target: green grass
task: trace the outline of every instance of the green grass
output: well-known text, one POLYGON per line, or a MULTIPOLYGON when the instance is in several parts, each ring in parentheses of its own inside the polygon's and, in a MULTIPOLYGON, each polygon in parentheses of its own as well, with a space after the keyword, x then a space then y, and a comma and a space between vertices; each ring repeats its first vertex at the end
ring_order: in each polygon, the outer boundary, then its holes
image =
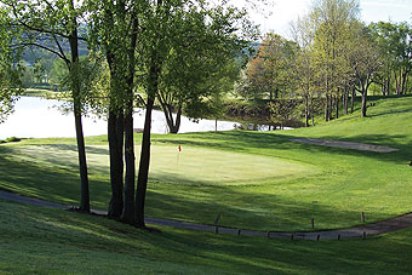
MULTIPOLYGON (((152 163, 147 201, 147 214, 151 216, 181 219, 212 224, 218 213, 222 213, 221 224, 244 228, 278 230, 310 230, 310 218, 315 217, 317 228, 334 228, 351 226, 359 223, 361 211, 365 211, 369 222, 409 212, 412 208, 412 168, 408 165, 412 158, 412 127, 408 127, 412 119, 412 98, 375 100, 375 105, 369 109, 370 118, 361 119, 355 114, 314 128, 272 133, 238 132, 186 134, 182 135, 154 135, 152 163), (294 143, 289 140, 297 137, 313 137, 381 144, 398 148, 398 152, 382 154, 294 143), (178 160, 177 145, 184 147, 178 160)), ((308 242, 218 235, 160 227, 162 234, 152 234, 103 218, 0 201, 0 273, 20 274, 45 273, 53 274, 72 273, 94 274, 133 273, 257 273, 352 273, 367 274, 410 273, 412 266, 410 262, 412 229, 402 231, 366 240, 308 242)), ((79 184, 75 141, 71 139, 34 139, 0 145, 0 188, 26 195, 69 204, 78 204, 79 184)), ((105 136, 86 138, 87 145, 92 205, 98 208, 106 208, 110 195, 108 180, 108 150, 105 136)), ((136 144, 140 143, 141 135, 136 135, 136 144)))
POLYGON ((314 242, 310 241, 268 240, 264 238, 256 238, 218 235, 207 233, 177 230, 160 226, 162 233, 149 233, 100 217, 88 216, 59 210, 31 207, 0 201, 0 265, 0 274, 151 274, 156 273, 179 274, 289 274, 293 273, 318 274, 337 273, 380 274, 409 274, 412 267, 410 260, 412 246, 409 240, 412 236, 412 231, 408 230, 367 240, 335 241, 314 242))
MULTIPOLYGON (((239 132, 187 134, 181 135, 155 135, 153 139, 153 153, 146 214, 157 217, 167 217, 202 223, 213 223, 218 213, 222 213, 221 223, 228 226, 243 228, 275 230, 311 230, 310 219, 315 218, 317 228, 340 228, 360 224, 360 212, 366 212, 368 223, 412 211, 412 170, 408 165, 411 158, 412 128, 408 126, 408 121, 412 121, 412 98, 377 100, 375 106, 369 109, 370 118, 360 119, 356 114, 315 128, 273 133, 239 132), (397 153, 383 154, 331 148, 293 143, 289 138, 302 137, 330 138, 388 145, 400 149, 397 153), (180 143, 183 148, 178 160, 177 147, 180 143)), ((0 146, 0 169, 8 173, 0 173, 0 188, 39 198, 70 204, 78 204, 79 185, 75 143, 73 139, 35 139, 0 146)), ((108 182, 108 153, 106 137, 92 137, 87 139, 87 147, 90 172, 92 205, 98 208, 106 208, 110 197, 110 188, 108 182)), ((141 135, 136 135, 136 143, 140 142, 141 135)))

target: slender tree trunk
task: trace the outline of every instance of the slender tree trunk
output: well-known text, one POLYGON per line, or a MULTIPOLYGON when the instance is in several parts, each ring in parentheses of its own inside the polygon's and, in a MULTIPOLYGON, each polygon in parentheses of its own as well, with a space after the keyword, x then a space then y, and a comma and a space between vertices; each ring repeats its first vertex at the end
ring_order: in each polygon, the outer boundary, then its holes
MULTIPOLYGON (((153 51, 150 58, 148 81, 147 95, 146 114, 143 133, 139 166, 137 182, 136 203, 136 226, 139 228, 145 228, 145 201, 148 181, 151 152, 151 132, 152 114, 155 98, 158 93, 159 83, 159 78, 161 71, 162 61, 157 50, 158 46, 161 42, 161 37, 157 37, 153 47, 153 51)), ((157 0, 157 13, 159 13, 163 4, 163 0, 157 0)))
MULTIPOLYGON (((72 88, 74 107, 75 127, 78 152, 79 169, 80 173, 81 185, 81 194, 80 205, 79 210, 83 212, 90 212, 90 203, 89 186, 86 153, 83 129, 82 122, 82 110, 80 94, 81 94, 81 88, 80 84, 78 80, 80 76, 72 75, 72 88)), ((75 74, 79 73, 78 69, 79 61, 78 32, 75 27, 69 37, 69 41, 71 52, 71 60, 72 68, 70 68, 71 73, 75 74)), ((75 15, 72 19, 73 26, 77 26, 77 21, 75 15)), ((71 0, 69 4, 71 10, 74 10, 74 4, 71 0)))
POLYGON ((108 138, 109 142, 110 162, 110 172, 111 186, 112 192, 110 201, 109 206, 108 216, 112 218, 120 218, 123 210, 123 156, 124 121, 123 112, 119 110, 109 112, 108 125, 108 138))
POLYGON ((161 103, 162 109, 165 115, 166 122, 169 129, 169 133, 173 134, 177 134, 180 128, 181 123, 182 107, 182 103, 180 102, 178 103, 178 107, 176 115, 176 119, 174 119, 173 114, 173 110, 170 104, 168 104, 161 99, 160 100, 161 96, 159 96, 159 100, 161 103))
POLYGON ((325 105, 325 121, 329 121, 330 119, 330 115, 329 111, 330 111, 329 105, 330 99, 329 101, 329 96, 330 95, 326 94, 325 105))
POLYGON ((309 127, 310 112, 309 107, 309 95, 306 93, 305 92, 303 99, 304 99, 305 113, 305 127, 309 127))
POLYGON ((389 96, 390 96, 391 86, 391 78, 389 75, 387 80, 386 95, 389 96))
POLYGON ((356 94, 356 90, 355 86, 352 86, 351 99, 351 113, 355 112, 354 111, 355 101, 356 94))
POLYGON ((137 183, 136 202, 136 226, 140 228, 145 228, 145 221, 144 217, 146 193, 148 180, 150 162, 151 150, 151 131, 152 113, 155 97, 158 91, 158 83, 159 79, 161 62, 158 58, 157 53, 153 53, 153 54, 149 71, 149 76, 148 97, 146 107, 146 114, 141 147, 141 151, 138 175, 137 183))
POLYGON ((340 104, 339 97, 339 93, 336 97, 335 102, 336 119, 340 118, 339 117, 339 102, 340 104))
POLYGON ((312 114, 311 119, 312 127, 316 126, 315 125, 315 119, 313 115, 312 114))
POLYGON ((179 102, 178 105, 178 110, 177 110, 175 123, 173 124, 173 128, 170 132, 174 134, 177 134, 180 128, 181 123, 182 109, 182 102, 179 102))
POLYGON ((125 174, 124 202, 123 212, 121 218, 122 221, 129 224, 134 224, 136 215, 135 214, 135 182, 135 154, 134 149, 133 116, 133 103, 129 101, 125 117, 125 165, 126 169, 125 174))
POLYGON ((396 73, 395 71, 395 79, 396 91, 396 95, 399 96, 401 95, 401 74, 400 72, 399 77, 396 73))
POLYGON ((406 93, 406 89, 407 83, 408 73, 406 69, 402 74, 401 92, 401 95, 405 95, 406 93))
POLYGON ((136 202, 136 209, 137 227, 142 228, 146 227, 145 226, 144 212, 145 206, 145 200, 147 187, 148 177, 150 162, 151 151, 150 147, 151 143, 151 127, 152 113, 154 102, 154 98, 149 95, 146 106, 146 114, 142 141, 139 168, 137 183, 136 202))
POLYGON ((123 212, 121 218, 122 221, 129 224, 136 224, 135 191, 135 176, 136 176, 134 143, 133 116, 134 109, 133 108, 134 96, 133 92, 135 69, 135 50, 137 45, 138 33, 138 19, 133 17, 132 22, 130 47, 128 51, 128 65, 127 88, 127 100, 125 118, 125 165, 126 169, 125 174, 124 203, 123 212))
POLYGON ((331 95, 330 99, 329 112, 330 115, 329 120, 333 120, 333 114, 335 107, 335 100, 334 96, 331 95))
POLYGON ((361 95, 362 96, 361 109, 361 117, 363 118, 367 116, 367 88, 366 90, 362 84, 362 91, 361 95))
POLYGON ((88 174, 86 154, 84 137, 82 123, 82 118, 81 111, 79 111, 79 106, 75 106, 81 103, 75 103, 74 105, 76 135, 78 154, 79 167, 81 182, 81 197, 80 206, 79 210, 83 212, 90 212, 90 202, 89 187, 88 174))
POLYGON ((349 111, 348 109, 349 107, 349 87, 345 87, 344 89, 343 100, 343 105, 344 115, 348 115, 349 111))

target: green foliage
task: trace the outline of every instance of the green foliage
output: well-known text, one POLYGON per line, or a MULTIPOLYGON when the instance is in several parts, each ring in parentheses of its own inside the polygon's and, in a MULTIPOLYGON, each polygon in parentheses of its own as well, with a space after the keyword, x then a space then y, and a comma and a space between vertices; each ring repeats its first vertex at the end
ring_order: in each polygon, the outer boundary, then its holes
POLYGON ((268 33, 265 37, 262 42, 255 57, 248 62, 246 74, 247 81, 242 85, 238 85, 238 92, 243 98, 266 99, 272 99, 284 96, 289 96, 293 90, 294 84, 293 79, 290 78, 291 69, 292 69, 296 53, 298 49, 296 44, 278 35, 268 33))
POLYGON ((19 86, 20 80, 21 68, 17 62, 19 58, 20 51, 15 51, 10 47, 13 41, 15 33, 11 25, 8 15, 9 10, 4 7, 0 7, 0 123, 2 123, 13 110, 13 106, 21 90, 17 88, 19 86))
POLYGON ((370 24, 369 28, 374 42, 378 48, 380 53, 380 59, 382 66, 378 74, 374 77, 375 81, 381 85, 383 95, 390 95, 394 90, 397 95, 406 94, 408 85, 407 84, 412 67, 410 60, 410 56, 412 53, 412 46, 410 42, 410 38, 412 34, 412 27, 406 23, 379 22, 370 24))

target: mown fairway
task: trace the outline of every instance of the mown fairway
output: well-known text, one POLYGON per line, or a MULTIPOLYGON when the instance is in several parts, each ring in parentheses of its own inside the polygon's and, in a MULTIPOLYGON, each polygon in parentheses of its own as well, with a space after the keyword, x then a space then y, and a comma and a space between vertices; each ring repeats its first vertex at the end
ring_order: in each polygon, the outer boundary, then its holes
MULTIPOLYGON (((310 230, 310 219, 314 216, 317 228, 333 228, 346 227, 360 223, 360 212, 366 212, 368 222, 386 218, 408 212, 412 209, 412 169, 408 166, 412 153, 409 145, 412 140, 412 128, 408 127, 412 118, 412 98, 401 98, 376 102, 370 110, 371 117, 362 120, 353 116, 313 128, 277 133, 238 132, 173 135, 159 135, 154 137, 152 163, 148 197, 147 212, 149 216, 180 219, 203 223, 213 223, 218 213, 222 213, 221 224, 233 227, 276 230, 310 230), (299 144, 289 141, 294 137, 321 137, 387 145, 400 149, 398 152, 383 154, 299 144), (178 153, 178 145, 182 146, 182 152, 178 153)), ((70 204, 76 204, 78 197, 77 161, 74 140, 68 139, 38 139, 0 146, 1 155, 0 170, 0 187, 27 195, 70 204)), ((106 209, 110 191, 108 181, 108 154, 105 136, 87 139, 93 207, 106 209)), ((136 142, 140 142, 140 136, 136 136, 136 142)))

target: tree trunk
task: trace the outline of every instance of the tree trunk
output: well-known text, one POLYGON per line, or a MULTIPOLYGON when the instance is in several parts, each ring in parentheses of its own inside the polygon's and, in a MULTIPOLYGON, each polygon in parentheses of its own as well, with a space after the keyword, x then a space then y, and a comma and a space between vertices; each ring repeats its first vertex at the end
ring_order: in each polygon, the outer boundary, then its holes
POLYGON ((343 107, 344 115, 348 115, 349 111, 348 109, 349 107, 349 87, 345 87, 343 97, 343 107))
POLYGON ((339 103, 340 103, 339 99, 339 95, 338 95, 335 100, 335 105, 336 111, 335 109, 336 113, 336 119, 340 118, 339 117, 339 103))
POLYGON ((329 96, 330 95, 326 94, 325 107, 325 121, 329 121, 330 119, 330 115, 329 110, 330 112, 329 104, 330 100, 329 102, 329 96))
POLYGON ((176 119, 174 119, 173 114, 173 110, 170 104, 168 104, 161 99, 161 96, 158 96, 159 100, 161 104, 163 112, 164 112, 167 125, 169 129, 169 133, 173 134, 177 134, 180 128, 182 111, 182 104, 180 101, 178 104, 178 109, 176 115, 176 119))
POLYGON ((361 112, 361 117, 363 118, 367 116, 367 91, 363 86, 362 88, 362 95, 361 112))
POLYGON ((179 102, 178 105, 178 110, 176 114, 176 120, 174 126, 173 132, 171 133, 176 134, 177 134, 180 128, 181 123, 182 109, 182 102, 179 102))
POLYGON ((355 112, 354 111, 355 100, 356 94, 356 90, 355 86, 352 87, 351 98, 351 113, 355 112))
POLYGON ((138 33, 138 20, 134 17, 132 20, 132 24, 130 40, 130 47, 128 51, 128 64, 127 87, 127 100, 125 118, 125 164, 126 168, 125 175, 124 204, 123 212, 121 218, 122 221, 129 224, 136 224, 135 197, 135 161, 134 142, 133 119, 133 114, 134 110, 133 108, 134 96, 133 92, 135 71, 135 50, 137 45, 138 33))
POLYGON ((384 96, 388 96, 389 94, 390 84, 390 80, 389 78, 385 78, 383 79, 382 88, 382 95, 384 96))
POLYGON ((333 96, 330 95, 329 98, 329 105, 328 103, 329 109, 328 113, 329 115, 329 120, 330 122, 333 118, 333 106, 334 106, 333 102, 334 104, 333 100, 333 96))
POLYGON ((125 164, 126 168, 125 175, 124 201, 123 214, 122 212, 121 220, 126 223, 131 224, 135 224, 135 202, 134 200, 135 196, 134 192, 135 188, 135 157, 134 146, 133 119, 133 103, 129 102, 126 113, 125 118, 125 164))
POLYGON ((408 73, 406 69, 402 74, 401 90, 401 95, 405 95, 406 93, 406 89, 407 83, 408 73))
POLYGON ((309 96, 307 95, 304 96, 305 113, 305 127, 309 127, 310 112, 309 109, 309 96))
POLYGON ((396 73, 395 71, 395 79, 396 91, 396 95, 399 96, 401 95, 401 74, 400 72, 399 77, 396 73))
POLYGON ((75 103, 74 105, 76 135, 78 154, 79 167, 81 183, 81 197, 79 210, 83 212, 90 212, 90 204, 89 187, 88 176, 87 161, 86 157, 84 137, 82 125, 82 117, 81 112, 79 106, 75 106, 81 103, 75 103))
POLYGON ((123 149, 124 127, 124 119, 122 111, 116 111, 118 112, 112 111, 109 112, 108 125, 108 139, 109 143, 110 165, 110 172, 111 186, 112 192, 110 201, 109 206, 108 216, 112 218, 118 218, 121 216, 123 209, 123 157, 123 149))
MULTIPOLYGON (((145 206, 145 200, 148 180, 151 151, 151 132, 152 112, 156 94, 158 94, 158 83, 161 70, 161 62, 156 52, 154 52, 151 58, 151 62, 149 72, 149 83, 147 91, 148 97, 146 107, 146 114, 142 139, 140 159, 137 183, 136 202, 136 226, 140 228, 145 228, 144 210, 145 206)), ((158 0, 158 4, 162 2, 158 0)))
MULTIPOLYGON (((81 194, 80 205, 79 210, 83 212, 90 212, 90 205, 89 186, 87 164, 85 145, 83 129, 82 124, 82 111, 80 93, 81 95, 81 87, 79 81, 78 82, 79 77, 75 75, 72 75, 72 88, 74 107, 75 127, 78 152, 79 169, 81 182, 81 194)), ((79 61, 79 57, 78 36, 77 28, 74 28, 72 32, 69 37, 69 41, 71 53, 71 63, 72 67, 70 69, 71 73, 79 73, 78 68, 79 61)), ((75 16, 72 19, 73 26, 77 26, 77 20, 75 16)), ((74 4, 72 0, 69 3, 71 10, 74 10, 74 4)))
POLYGON ((145 201, 147 187, 148 177, 150 162, 151 148, 150 150, 151 140, 151 121, 152 111, 154 103, 154 98, 149 95, 146 106, 146 114, 142 141, 139 168, 137 183, 136 202, 136 209, 137 227, 141 228, 145 227, 144 213, 145 201))

